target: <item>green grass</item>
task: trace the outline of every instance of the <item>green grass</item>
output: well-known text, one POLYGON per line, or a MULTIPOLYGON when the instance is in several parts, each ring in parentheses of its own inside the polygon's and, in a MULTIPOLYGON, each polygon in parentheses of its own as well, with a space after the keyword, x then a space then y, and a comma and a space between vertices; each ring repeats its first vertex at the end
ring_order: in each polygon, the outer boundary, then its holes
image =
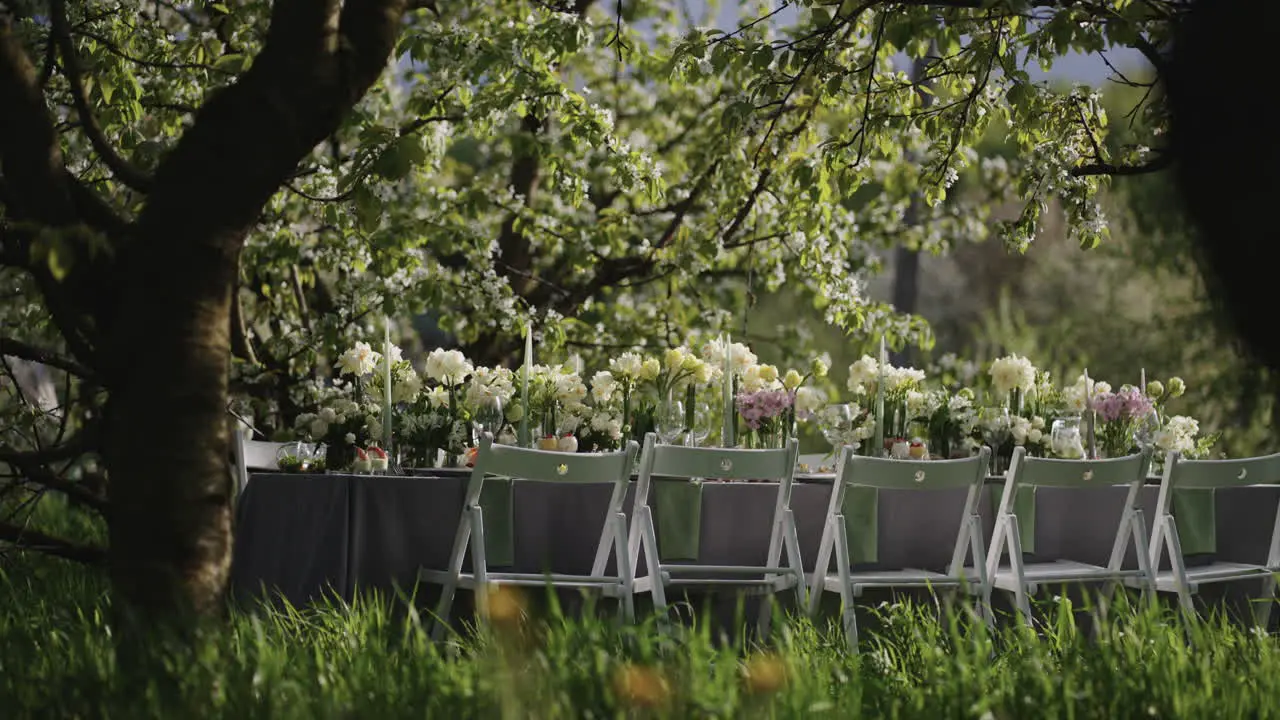
POLYGON ((426 618, 397 603, 368 601, 346 606, 233 613, 227 624, 206 631, 193 651, 157 643, 151 650, 159 661, 145 676, 125 671, 117 661, 108 619, 110 602, 102 579, 70 566, 18 557, 0 575, 0 717, 354 718, 439 717, 847 717, 992 718, 1273 717, 1280 714, 1280 657, 1275 640, 1215 618, 1192 627, 1193 645, 1176 619, 1162 610, 1115 610, 1096 641, 1078 630, 1064 605, 1039 636, 1009 622, 990 634, 958 612, 939 622, 931 605, 887 604, 876 611, 877 635, 865 638, 861 656, 846 653, 839 630, 798 620, 781 623, 767 647, 718 638, 701 623, 664 634, 650 621, 632 629, 607 620, 566 618, 552 604, 533 618, 496 606, 494 624, 437 646, 429 642, 426 618))

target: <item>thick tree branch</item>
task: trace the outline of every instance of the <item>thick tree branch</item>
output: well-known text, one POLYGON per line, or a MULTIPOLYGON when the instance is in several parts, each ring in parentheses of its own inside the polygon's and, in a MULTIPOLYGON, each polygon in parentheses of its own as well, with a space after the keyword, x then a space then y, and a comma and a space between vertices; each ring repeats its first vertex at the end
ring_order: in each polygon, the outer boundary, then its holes
POLYGON ((0 523, 0 542, 8 543, 20 550, 32 551, 76 562, 93 565, 103 565, 106 560, 106 549, 94 546, 80 545, 34 530, 6 523, 0 523))
POLYGON ((0 355, 7 355, 43 364, 82 377, 90 377, 94 374, 90 369, 72 359, 66 358, 52 351, 43 349, 11 338, 0 337, 0 355))
POLYGON ((1136 176, 1159 172, 1170 168, 1174 162, 1171 152, 1163 152, 1150 162, 1140 165, 1119 165, 1102 162, 1089 163, 1071 169, 1071 175, 1077 177, 1103 175, 1118 176, 1136 176))
POLYGON ((66 11, 65 0, 51 0, 51 16, 52 32, 57 41, 65 75, 68 81, 74 106, 81 122, 81 126, 94 149, 110 169, 116 178, 125 185, 140 192, 146 192, 151 188, 152 178, 120 155, 106 137, 89 103, 87 92, 82 79, 82 70, 72 35, 66 11))

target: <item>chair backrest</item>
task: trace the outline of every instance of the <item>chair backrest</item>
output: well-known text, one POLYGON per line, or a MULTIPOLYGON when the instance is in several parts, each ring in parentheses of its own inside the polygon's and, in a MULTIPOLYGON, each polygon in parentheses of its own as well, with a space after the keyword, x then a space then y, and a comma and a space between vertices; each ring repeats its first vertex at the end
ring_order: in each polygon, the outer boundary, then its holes
POLYGON ((491 436, 486 435, 479 444, 473 476, 498 475, 529 481, 578 483, 587 482, 616 482, 621 478, 629 479, 638 445, 632 440, 624 450, 605 453, 573 453, 530 449, 494 444, 491 436))
POLYGON ((233 432, 234 469, 237 494, 244 491, 249 478, 249 470, 278 470, 277 453, 285 443, 264 442, 249 439, 251 433, 243 431, 238 425, 233 432))
POLYGON ((593 566, 592 576, 600 576, 604 573, 609 550, 614 541, 609 520, 621 513, 638 449, 637 442, 629 441, 622 451, 603 453, 575 453, 529 449, 494 444, 492 434, 486 432, 479 441, 474 468, 469 481, 464 502, 464 511, 478 504, 486 475, 506 476, 516 481, 567 483, 611 483, 613 489, 604 520, 604 525, 593 566))
POLYGON ((1011 462, 1008 478, 1018 485, 1068 488, 1125 485, 1144 481, 1150 465, 1150 450, 1114 459, 1078 460, 1027 457, 1023 447, 1017 447, 1011 462))
POLYGON ((709 478, 731 480, 780 480, 794 477, 798 453, 798 440, 792 439, 785 448, 779 449, 758 450, 690 447, 658 444, 650 441, 653 436, 649 433, 646 437, 645 453, 642 457, 642 463, 652 475, 692 478, 709 478))
POLYGON ((243 440, 242 452, 246 469, 269 470, 278 469, 277 459, 279 450, 287 443, 243 440))
POLYGON ((775 524, 781 513, 789 511, 799 446, 799 441, 793 437, 783 449, 755 450, 732 448, 699 448, 658 444, 656 434, 647 433, 641 455, 628 548, 633 564, 638 562, 641 539, 641 513, 647 506, 653 475, 689 479, 770 480, 779 482, 774 514, 775 524))
POLYGON ((838 484, 872 487, 883 489, 946 489, 979 485, 984 481, 988 466, 989 448, 975 457, 961 459, 924 461, 887 459, 854 455, 848 446, 841 451, 841 458, 837 466, 838 484))
POLYGON ((829 519, 839 512, 849 515, 853 509, 846 506, 851 497, 846 492, 851 485, 878 489, 923 490, 968 489, 961 513, 961 521, 947 573, 958 578, 963 570, 966 553, 972 550, 975 563, 981 563, 983 554, 981 537, 974 535, 981 525, 977 520, 977 506, 989 466, 990 449, 984 446, 976 457, 952 460, 902 460, 868 457, 855 455, 853 446, 844 446, 840 452, 835 481, 827 513, 829 519))
POLYGON ((1172 488, 1185 489, 1212 489, 1260 484, 1270 484, 1280 482, 1280 453, 1247 459, 1213 460, 1182 460, 1177 452, 1170 452, 1165 465, 1164 483, 1172 488))

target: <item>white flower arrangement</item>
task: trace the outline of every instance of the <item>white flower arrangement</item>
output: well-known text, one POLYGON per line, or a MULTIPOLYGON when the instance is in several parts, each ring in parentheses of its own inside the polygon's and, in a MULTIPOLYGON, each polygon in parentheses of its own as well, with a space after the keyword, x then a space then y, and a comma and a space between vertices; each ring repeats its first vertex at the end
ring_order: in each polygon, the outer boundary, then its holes
POLYGON ((847 386, 850 391, 856 395, 868 395, 873 392, 879 375, 879 363, 869 355, 864 355, 859 359, 849 366, 847 386))
POLYGON ((429 353, 425 365, 425 373, 428 378, 448 387, 455 387, 463 384, 474 371, 474 366, 461 351, 453 350, 436 349, 429 353))
POLYGON ((1036 378, 1036 369, 1029 359, 1016 354, 1012 354, 993 361, 989 369, 989 374, 994 392, 999 396, 1008 396, 1014 389, 1025 393, 1029 391, 1035 386, 1036 378))
POLYGON ((339 369, 341 374, 362 377, 371 373, 375 370, 382 359, 382 354, 374 351, 369 343, 357 342, 353 346, 341 354, 335 366, 339 369))
POLYGON ((730 343, 727 349, 721 339, 717 338, 710 341, 704 345, 701 352, 703 360, 716 368, 723 369, 725 365, 725 355, 727 350, 729 357, 729 368, 736 376, 741 377, 752 367, 758 364, 758 357, 751 351, 749 347, 741 343, 730 343))

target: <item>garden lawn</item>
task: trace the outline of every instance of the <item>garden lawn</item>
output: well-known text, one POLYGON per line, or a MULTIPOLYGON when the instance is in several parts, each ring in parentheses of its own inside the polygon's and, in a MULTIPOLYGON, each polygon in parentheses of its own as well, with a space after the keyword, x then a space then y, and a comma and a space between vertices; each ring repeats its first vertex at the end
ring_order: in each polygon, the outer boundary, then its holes
POLYGON ((104 579, 73 566, 37 558, 10 555, 0 576, 0 717, 175 718, 526 717, 549 718, 641 716, 710 717, 1130 718, 1134 717, 1259 718, 1280 716, 1280 652, 1276 640, 1215 618, 1190 627, 1191 645, 1176 617, 1160 610, 1115 609, 1095 640, 1078 631, 1065 608, 1038 637, 1007 621, 990 634, 961 611, 936 620, 932 606, 885 605, 877 612, 878 629, 866 632, 860 657, 846 652, 839 629, 782 618, 767 646, 715 637, 701 623, 661 633, 652 620, 630 628, 608 620, 567 618, 552 605, 531 617, 522 596, 505 593, 495 597, 492 621, 476 632, 436 645, 428 639, 429 623, 404 603, 381 601, 303 609, 233 611, 227 624, 206 630, 194 651, 156 642, 150 672, 126 671, 116 662, 104 579))

